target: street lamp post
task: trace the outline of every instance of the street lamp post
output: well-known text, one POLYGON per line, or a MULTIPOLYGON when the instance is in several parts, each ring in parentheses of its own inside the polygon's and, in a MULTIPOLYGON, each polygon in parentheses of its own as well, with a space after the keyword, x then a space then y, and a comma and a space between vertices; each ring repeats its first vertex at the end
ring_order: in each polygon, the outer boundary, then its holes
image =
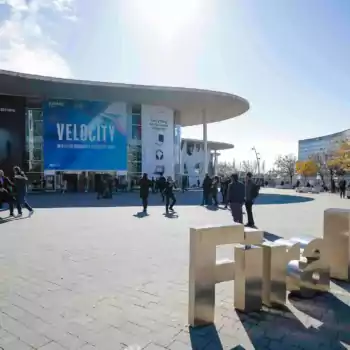
POLYGON ((251 149, 254 151, 256 158, 258 171, 258 175, 260 175, 260 155, 257 151, 255 147, 255 146, 251 149))

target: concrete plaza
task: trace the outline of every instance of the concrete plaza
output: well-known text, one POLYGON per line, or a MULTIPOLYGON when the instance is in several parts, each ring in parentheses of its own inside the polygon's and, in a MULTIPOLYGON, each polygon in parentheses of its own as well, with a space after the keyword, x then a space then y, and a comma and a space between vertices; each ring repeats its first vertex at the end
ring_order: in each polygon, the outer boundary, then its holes
MULTIPOLYGON (((151 195, 149 216, 142 217, 137 194, 118 194, 114 199, 97 201, 92 194, 32 195, 28 198, 36 210, 33 217, 0 221, 0 347, 7 350, 38 349, 42 350, 77 349, 86 350, 131 349, 163 350, 194 349, 198 350, 241 349, 350 349, 350 306, 349 285, 332 283, 332 293, 320 296, 311 301, 290 300, 287 311, 281 312, 265 310, 260 313, 245 315, 236 312, 232 306, 232 283, 223 283, 216 288, 216 325, 211 327, 191 329, 187 324, 189 240, 189 226, 232 223, 229 211, 221 209, 213 210, 198 206, 201 199, 201 192, 177 194, 178 203, 175 216, 166 217, 159 195, 151 195)), ((350 201, 331 194, 307 195, 296 195, 293 191, 262 190, 254 211, 257 225, 266 231, 266 238, 272 240, 278 237, 289 237, 303 234, 322 236, 324 209, 331 207, 350 208, 350 201)), ((218 248, 218 257, 230 257, 230 247, 218 248)), ((5 218, 8 213, 0 211, 0 217, 5 218)))

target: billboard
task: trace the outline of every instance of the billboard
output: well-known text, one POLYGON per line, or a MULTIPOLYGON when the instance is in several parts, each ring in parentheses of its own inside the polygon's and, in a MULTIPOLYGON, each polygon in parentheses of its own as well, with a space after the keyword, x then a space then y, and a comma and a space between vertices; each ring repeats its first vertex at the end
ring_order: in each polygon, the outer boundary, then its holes
POLYGON ((112 103, 92 101, 51 100, 44 103, 43 123, 44 127, 44 169, 49 170, 72 171, 127 171, 127 145, 126 122, 126 104, 118 102, 112 103))
POLYGON ((0 95, 0 169, 4 170, 7 175, 12 175, 13 167, 17 165, 23 167, 24 163, 25 147, 25 97, 5 96, 0 95))
POLYGON ((147 173, 149 177, 156 176, 162 174, 174 177, 174 114, 172 110, 165 107, 142 105, 142 172, 147 173))

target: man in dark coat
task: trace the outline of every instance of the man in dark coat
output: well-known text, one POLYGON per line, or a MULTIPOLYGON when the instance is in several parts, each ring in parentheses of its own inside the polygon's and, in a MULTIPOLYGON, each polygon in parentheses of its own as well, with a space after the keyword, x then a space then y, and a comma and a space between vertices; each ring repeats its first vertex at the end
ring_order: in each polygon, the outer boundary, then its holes
POLYGON ((245 195, 245 187, 243 183, 239 182, 237 174, 233 174, 231 177, 231 183, 229 184, 227 198, 230 205, 231 212, 233 217, 233 220, 238 223, 243 223, 243 214, 242 207, 244 203, 245 195))
POLYGON ((148 212, 147 211, 148 203, 149 192, 150 186, 150 182, 146 173, 144 173, 142 178, 139 183, 140 187, 140 197, 142 201, 143 209, 144 213, 148 212))
POLYGON ((0 209, 3 203, 7 203, 9 207, 10 212, 10 216, 14 216, 14 199, 12 193, 14 187, 14 183, 7 177, 4 174, 3 170, 0 170, 0 209))
POLYGON ((176 202, 176 198, 174 194, 174 188, 176 188, 175 184, 170 176, 167 180, 166 182, 164 192, 166 204, 166 214, 168 214, 170 209, 170 211, 174 211, 174 209, 173 208, 176 202), (171 204, 170 202, 171 199, 171 204))
POLYGON ((203 194, 202 205, 208 205, 212 203, 209 203, 210 193, 211 193, 212 181, 208 174, 206 174, 202 185, 203 190, 203 194))
POLYGON ((162 173, 159 179, 158 185, 160 193, 161 193, 162 200, 163 204, 165 199, 164 192, 166 185, 166 179, 162 173))

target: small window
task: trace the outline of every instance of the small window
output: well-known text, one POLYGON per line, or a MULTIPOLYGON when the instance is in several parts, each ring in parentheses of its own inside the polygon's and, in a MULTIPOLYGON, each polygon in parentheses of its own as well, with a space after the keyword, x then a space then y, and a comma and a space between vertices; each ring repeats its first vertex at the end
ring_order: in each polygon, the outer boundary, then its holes
POLYGON ((141 125, 141 115, 139 114, 133 114, 132 117, 132 125, 141 125))
POLYGON ((141 112, 141 105, 132 105, 132 114, 139 114, 140 116, 141 112))

